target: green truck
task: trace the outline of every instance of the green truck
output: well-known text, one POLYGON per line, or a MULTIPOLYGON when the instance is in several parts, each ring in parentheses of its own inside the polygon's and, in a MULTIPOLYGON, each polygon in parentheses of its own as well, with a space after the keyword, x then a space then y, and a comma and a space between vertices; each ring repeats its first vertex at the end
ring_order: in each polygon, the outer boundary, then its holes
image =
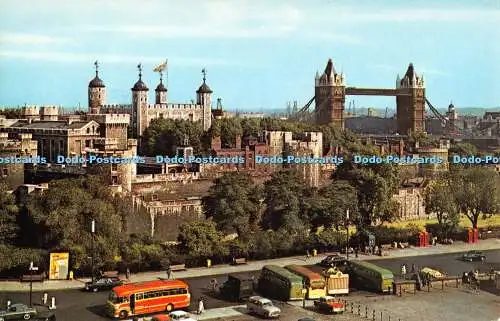
POLYGON ((391 292, 394 278, 393 273, 389 270, 368 262, 364 261, 353 261, 348 262, 348 268, 349 274, 352 280, 358 285, 362 284, 365 289, 380 292, 387 293, 391 292))

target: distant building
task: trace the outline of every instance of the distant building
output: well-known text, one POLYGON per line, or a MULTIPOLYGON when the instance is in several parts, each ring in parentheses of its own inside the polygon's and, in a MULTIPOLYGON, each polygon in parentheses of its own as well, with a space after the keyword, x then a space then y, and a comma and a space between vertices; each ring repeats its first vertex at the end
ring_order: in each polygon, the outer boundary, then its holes
POLYGON ((10 189, 14 190, 23 184, 24 184, 24 163, 20 162, 21 159, 31 158, 36 159, 37 155, 37 141, 32 139, 32 135, 24 133, 14 134, 8 135, 10 134, 0 132, 0 158, 13 158, 18 159, 18 162, 10 163, 0 162, 0 177, 6 182, 10 189))

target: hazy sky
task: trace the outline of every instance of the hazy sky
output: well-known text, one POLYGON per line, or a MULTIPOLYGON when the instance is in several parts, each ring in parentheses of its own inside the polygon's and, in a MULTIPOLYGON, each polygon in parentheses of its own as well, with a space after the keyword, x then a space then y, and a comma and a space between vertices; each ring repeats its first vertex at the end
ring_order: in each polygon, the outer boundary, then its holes
MULTIPOLYGON (((500 105, 500 1, 444 1, 363 1, 277 0, 270 1, 219 0, 201 1, 137 0, 133 1, 59 0, 17 1, 0 0, 0 105, 50 104, 87 107, 87 85, 94 75, 94 60, 101 61, 100 74, 108 89, 108 103, 130 103, 130 90, 137 78, 137 65, 140 61, 144 67, 143 78, 150 89, 150 100, 154 99, 154 90, 160 78, 151 68, 168 58, 168 85, 170 102, 186 102, 195 97, 195 91, 201 83, 201 68, 207 67, 207 82, 214 92, 214 99, 221 96, 225 109, 253 109, 284 108, 287 101, 296 100, 303 106, 313 95, 316 70, 323 71, 328 58, 333 58, 337 71, 344 71, 348 86, 394 88, 397 74, 404 74, 409 62, 414 62, 417 73, 425 75, 428 99, 437 107, 446 107, 452 99, 456 106, 478 106, 491 107, 500 105)), ((348 97, 361 107, 395 107, 395 98, 348 97)))

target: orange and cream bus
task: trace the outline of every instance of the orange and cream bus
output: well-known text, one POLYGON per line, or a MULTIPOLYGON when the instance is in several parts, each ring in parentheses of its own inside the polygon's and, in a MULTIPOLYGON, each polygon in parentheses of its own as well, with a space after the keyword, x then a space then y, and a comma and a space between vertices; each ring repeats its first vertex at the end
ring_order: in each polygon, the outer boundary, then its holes
POLYGON ((188 286, 185 282, 178 280, 155 280, 145 282, 131 283, 113 288, 109 296, 107 304, 108 315, 115 318, 125 319, 131 316, 162 312, 164 311, 169 312, 175 309, 185 308, 189 306, 191 298, 188 286))
POLYGON ((307 299, 316 299, 321 297, 326 296, 326 283, 324 278, 320 273, 316 273, 305 267, 298 265, 288 265, 284 268, 301 277, 302 277, 304 283, 304 287, 307 291, 306 296, 307 299))

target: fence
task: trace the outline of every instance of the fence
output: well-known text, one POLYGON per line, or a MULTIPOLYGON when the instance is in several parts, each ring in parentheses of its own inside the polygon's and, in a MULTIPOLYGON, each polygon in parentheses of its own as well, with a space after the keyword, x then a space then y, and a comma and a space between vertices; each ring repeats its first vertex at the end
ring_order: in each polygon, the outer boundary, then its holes
POLYGON ((360 304, 353 302, 349 302, 346 300, 342 300, 345 306, 345 312, 358 316, 365 318, 366 320, 377 321, 403 321, 399 318, 392 317, 387 311, 378 311, 375 309, 373 309, 366 305, 360 304))

